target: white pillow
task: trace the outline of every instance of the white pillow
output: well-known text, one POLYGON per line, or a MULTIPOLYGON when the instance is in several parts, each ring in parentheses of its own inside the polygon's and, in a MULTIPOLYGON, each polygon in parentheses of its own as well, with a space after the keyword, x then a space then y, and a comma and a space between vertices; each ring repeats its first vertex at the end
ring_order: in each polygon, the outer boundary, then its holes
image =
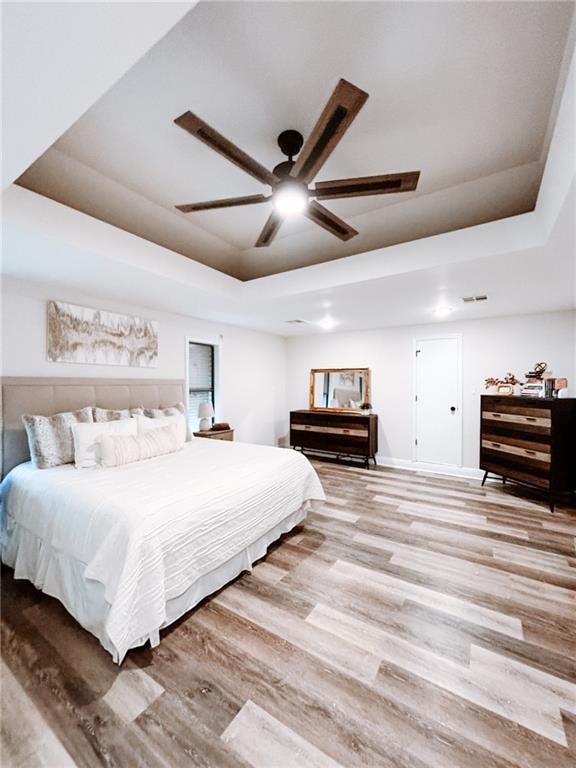
POLYGON ((93 423, 80 423, 72 425, 72 431, 74 446, 74 454, 75 466, 79 469, 96 467, 100 464, 101 454, 100 438, 104 435, 121 435, 128 436, 137 434, 138 427, 135 419, 122 419, 113 421, 93 423))
MULTIPOLYGON (((170 416, 181 414, 186 418, 186 409, 183 403, 180 402, 172 406, 157 409, 151 408, 143 408, 143 414, 144 416, 155 419, 170 416)), ((194 438, 186 423, 186 442, 194 438)))
POLYGON ((186 440, 187 431, 186 420, 184 415, 177 414, 163 417, 155 417, 151 418, 146 416, 138 415, 135 417, 138 427, 138 435, 143 435, 150 431, 165 427, 171 425, 176 425, 177 440, 182 443, 179 447, 183 446, 186 440))
POLYGON ((157 429, 152 429, 140 435, 125 436, 121 435, 101 435, 99 439, 101 446, 101 463, 103 467, 110 468, 159 456, 181 450, 184 444, 178 437, 178 426, 173 423, 157 429))

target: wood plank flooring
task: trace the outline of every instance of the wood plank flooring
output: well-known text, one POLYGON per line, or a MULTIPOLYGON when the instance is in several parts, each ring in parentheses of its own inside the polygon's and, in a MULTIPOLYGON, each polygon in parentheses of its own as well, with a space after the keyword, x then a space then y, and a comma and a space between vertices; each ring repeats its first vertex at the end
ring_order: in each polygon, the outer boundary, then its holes
POLYGON ((576 764, 576 510, 560 507, 552 516, 541 496, 494 480, 482 488, 478 482, 378 468, 370 470, 316 462, 328 499, 324 507, 272 548, 264 560, 163 633, 159 648, 133 650, 119 669, 94 638, 80 628, 57 602, 2 570, 2 765, 22 768, 83 766, 181 766, 277 768, 551 768, 573 768, 576 764))

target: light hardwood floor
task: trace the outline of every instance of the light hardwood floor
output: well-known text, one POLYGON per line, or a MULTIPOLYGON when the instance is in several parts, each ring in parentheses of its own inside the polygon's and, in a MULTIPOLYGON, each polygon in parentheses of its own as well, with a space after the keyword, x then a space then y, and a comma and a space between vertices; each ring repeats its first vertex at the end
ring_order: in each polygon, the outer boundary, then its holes
POLYGON ((59 604, 3 570, 2 665, 3 702, 2 766, 251 766, 262 768, 361 766, 399 768, 572 768, 576 765, 575 607, 576 567, 576 510, 559 507, 553 516, 539 498, 492 480, 482 489, 479 482, 381 469, 371 470, 316 463, 329 500, 323 508, 273 548, 261 563, 164 632, 159 648, 133 650, 119 669, 91 636, 79 628, 59 604))

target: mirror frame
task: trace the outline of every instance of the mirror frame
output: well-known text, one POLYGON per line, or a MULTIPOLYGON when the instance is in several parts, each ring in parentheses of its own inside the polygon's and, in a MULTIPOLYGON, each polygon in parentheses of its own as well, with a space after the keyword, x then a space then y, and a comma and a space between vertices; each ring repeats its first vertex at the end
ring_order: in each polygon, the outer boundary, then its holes
POLYGON ((319 368, 310 370, 309 405, 309 410, 320 412, 355 413, 356 414, 364 412, 359 408, 344 408, 320 407, 314 405, 314 392, 315 374, 320 373, 360 373, 364 374, 365 386, 365 402, 371 402, 371 393, 370 368, 319 368))

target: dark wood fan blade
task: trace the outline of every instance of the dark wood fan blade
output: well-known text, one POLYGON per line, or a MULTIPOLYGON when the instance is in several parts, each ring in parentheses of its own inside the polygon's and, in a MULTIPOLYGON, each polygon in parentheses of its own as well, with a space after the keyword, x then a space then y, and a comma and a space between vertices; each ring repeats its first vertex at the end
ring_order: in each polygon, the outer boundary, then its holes
POLYGON ((357 231, 322 205, 313 200, 310 200, 305 214, 309 219, 340 239, 346 241, 358 234, 357 231))
POLYGON ((420 171, 412 172, 336 180, 316 183, 313 195, 319 200, 394 193, 407 192, 415 190, 419 181, 420 171))
POLYGON ((368 94, 345 80, 341 79, 336 87, 300 153, 291 172, 292 176, 309 183, 319 171, 335 148, 367 99, 368 94))
POLYGON ((175 124, 194 136, 262 183, 272 185, 278 181, 275 175, 223 136, 193 113, 188 111, 174 120, 175 124))
POLYGON ((276 235, 282 222, 281 216, 274 210, 273 210, 270 215, 263 228, 258 239, 255 244, 255 247, 265 247, 269 246, 276 235))
POLYGON ((180 211, 184 213, 240 206, 262 203, 270 200, 272 196, 260 195, 250 195, 241 197, 229 198, 174 206, 180 211))

